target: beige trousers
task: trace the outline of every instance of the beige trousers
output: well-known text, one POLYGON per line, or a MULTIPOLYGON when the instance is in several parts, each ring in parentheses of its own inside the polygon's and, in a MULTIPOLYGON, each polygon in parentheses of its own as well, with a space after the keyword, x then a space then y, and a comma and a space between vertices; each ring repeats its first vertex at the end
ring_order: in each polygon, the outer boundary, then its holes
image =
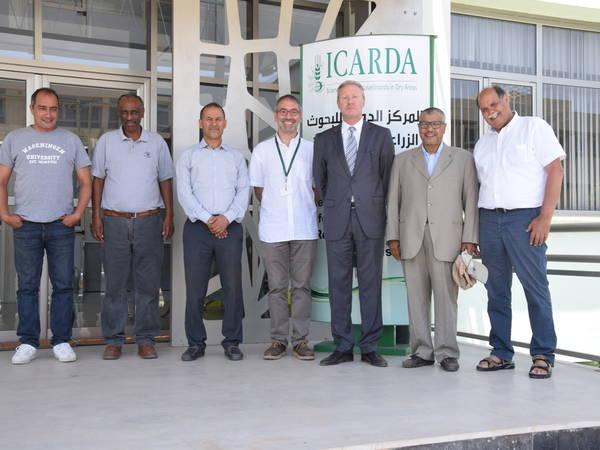
POLYGON ((436 360, 440 362, 446 357, 459 358, 459 351, 456 337, 457 323, 457 302, 458 288, 452 278, 451 272, 452 262, 438 261, 434 256, 433 245, 428 225, 426 225, 422 244, 418 253, 414 258, 402 261, 407 285, 410 339, 411 353, 427 360, 436 360), (432 343, 431 328, 431 302, 432 292, 434 301, 434 312, 435 338, 432 343))

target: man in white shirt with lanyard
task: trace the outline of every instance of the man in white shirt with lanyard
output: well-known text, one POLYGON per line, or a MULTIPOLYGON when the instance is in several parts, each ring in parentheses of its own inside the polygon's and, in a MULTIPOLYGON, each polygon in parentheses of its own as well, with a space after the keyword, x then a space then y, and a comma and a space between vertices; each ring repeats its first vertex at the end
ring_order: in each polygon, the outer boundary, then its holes
POLYGON ((290 320, 288 310, 288 288, 292 290, 291 341, 294 356, 302 360, 314 360, 314 352, 307 344, 310 324, 311 300, 309 283, 316 249, 317 229, 316 210, 312 177, 313 143, 299 137, 298 126, 302 119, 301 105, 294 95, 285 95, 277 100, 275 115, 278 128, 275 136, 258 144, 253 150, 250 166, 250 182, 261 205, 259 227, 259 236, 261 243, 261 253, 267 270, 269 289, 269 304, 272 344, 264 353, 264 360, 277 360, 287 354, 288 336, 290 332, 290 320))
POLYGON ((538 117, 522 117, 510 109, 509 97, 501 87, 495 86, 483 90, 476 99, 484 120, 492 127, 476 144, 474 155, 480 186, 478 205, 480 209, 480 248, 482 260, 490 273, 486 287, 488 294, 488 312, 491 324, 489 344, 492 348, 490 356, 480 361, 477 368, 480 372, 515 368, 512 359, 514 351, 511 341, 511 289, 513 268, 524 288, 532 331, 530 347, 533 363, 529 373, 530 378, 550 378, 552 370, 556 340, 546 268, 546 241, 550 230, 551 220, 559 198, 563 175, 562 161, 566 155, 548 123, 538 117))

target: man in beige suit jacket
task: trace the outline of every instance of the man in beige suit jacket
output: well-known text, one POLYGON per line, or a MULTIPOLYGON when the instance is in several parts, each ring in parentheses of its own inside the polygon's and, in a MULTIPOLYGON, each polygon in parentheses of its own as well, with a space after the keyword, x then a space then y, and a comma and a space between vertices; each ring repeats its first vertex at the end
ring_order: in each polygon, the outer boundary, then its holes
POLYGON ((475 252, 478 239, 478 213, 477 209, 478 187, 473 156, 465 150, 444 145, 443 136, 446 128, 444 112, 437 108, 427 108, 420 116, 419 129, 422 145, 395 156, 393 164, 387 200, 387 217, 386 240, 393 256, 402 262, 407 285, 411 357, 403 362, 403 367, 410 368, 432 365, 436 359, 445 371, 457 371, 459 352, 456 336, 458 288, 451 276, 452 264, 459 252, 465 249, 471 254, 475 252), (430 310, 432 292, 434 299, 435 345, 431 343, 430 310))

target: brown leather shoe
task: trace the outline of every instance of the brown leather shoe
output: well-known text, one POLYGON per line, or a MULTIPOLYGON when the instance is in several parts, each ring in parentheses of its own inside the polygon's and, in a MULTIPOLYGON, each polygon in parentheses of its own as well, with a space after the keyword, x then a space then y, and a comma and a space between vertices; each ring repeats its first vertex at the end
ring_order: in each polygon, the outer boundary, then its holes
POLYGON ((115 360, 120 358, 122 353, 122 346, 107 345, 104 350, 102 358, 105 360, 115 360))
POLYGON ((273 341, 270 347, 265 350, 263 355, 263 359, 268 360, 277 360, 287 355, 286 346, 282 343, 278 341, 273 341))
POLYGON ((314 360, 315 356, 314 355, 314 350, 309 347, 305 341, 300 341, 293 349, 293 356, 301 360, 314 360))
POLYGON ((138 355, 143 359, 156 359, 158 356, 156 351, 153 345, 149 344, 142 344, 138 346, 138 355))

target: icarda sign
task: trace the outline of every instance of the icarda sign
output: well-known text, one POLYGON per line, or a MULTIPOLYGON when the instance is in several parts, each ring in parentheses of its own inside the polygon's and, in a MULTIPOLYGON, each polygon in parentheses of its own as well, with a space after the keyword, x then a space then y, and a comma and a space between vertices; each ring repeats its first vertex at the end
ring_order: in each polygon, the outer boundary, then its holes
MULTIPOLYGON (((302 101, 304 114, 302 132, 304 138, 312 140, 316 134, 333 126, 340 125, 342 119, 337 106, 337 87, 346 80, 353 80, 361 83, 365 91, 364 119, 389 128, 395 145, 396 153, 417 146, 419 142, 417 123, 422 110, 432 105, 433 93, 433 36, 397 35, 368 35, 322 41, 302 46, 302 101)), ((407 325, 408 318, 404 277, 400 263, 393 259, 390 254, 386 254, 383 261, 382 302, 383 321, 385 325, 407 325)), ((330 321, 330 315, 326 249, 321 228, 322 214, 319 207, 319 238, 311 285, 313 321, 330 321)), ((354 270, 352 289, 352 324, 361 323, 358 293, 359 287, 354 270)))
POLYGON ((419 112, 432 105, 433 89, 433 36, 395 35, 371 35, 335 39, 302 45, 302 99, 304 114, 302 136, 310 140, 319 132, 328 127, 340 124, 341 118, 336 103, 336 90, 340 83, 350 79, 360 82, 365 90, 366 103, 364 112, 365 119, 390 128, 397 152, 419 145, 417 124, 419 112))
MULTIPOLYGON (((396 48, 387 47, 383 49, 370 47, 366 49, 358 48, 354 50, 353 55, 349 55, 348 51, 343 49, 336 52, 331 51, 326 53, 327 60, 325 66, 327 70, 326 78, 364 75, 383 74, 403 74, 408 73, 416 75, 411 49, 407 48, 403 54, 396 48), (352 64, 348 64, 350 59, 352 64)), ((320 75, 321 58, 317 55, 315 67, 315 78, 320 75)))

